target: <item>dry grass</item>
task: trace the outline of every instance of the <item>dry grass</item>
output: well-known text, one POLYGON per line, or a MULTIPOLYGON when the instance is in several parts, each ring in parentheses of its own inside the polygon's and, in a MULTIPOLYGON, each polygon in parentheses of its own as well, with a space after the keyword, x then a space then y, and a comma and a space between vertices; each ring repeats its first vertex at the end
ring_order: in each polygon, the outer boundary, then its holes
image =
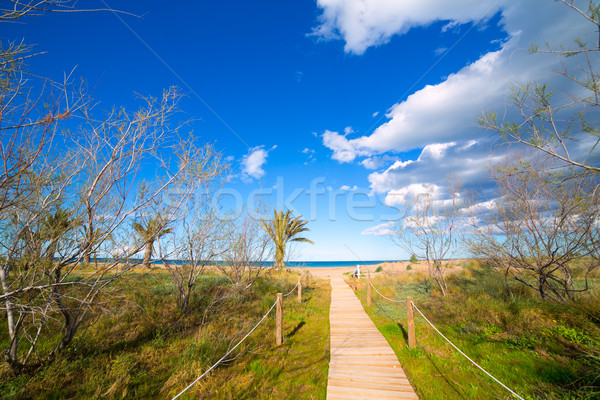
MULTIPOLYGON (((373 282, 384 295, 394 299, 404 299, 411 295, 419 307, 444 334, 491 373, 527 399, 600 399, 600 306, 598 290, 593 290, 572 304, 543 303, 537 294, 516 283, 506 284, 502 276, 474 262, 464 266, 464 271, 449 277, 450 294, 444 298, 422 273, 400 274, 374 277, 373 282)), ((445 342, 420 317, 416 317, 418 349, 407 349, 406 318, 406 305, 388 302, 373 292, 373 304, 367 311, 396 352, 403 366, 422 399, 468 399, 509 398, 508 393, 476 369, 445 342)), ((363 286, 358 295, 364 303, 366 292, 363 286)))
MULTIPOLYGON (((201 279, 195 291, 190 315, 181 315, 176 306, 173 285, 168 275, 158 268, 133 272, 117 284, 106 308, 112 311, 103 313, 84 335, 78 336, 72 346, 53 363, 31 375, 14 376, 5 364, 0 365, 0 391, 2 399, 125 398, 169 398, 184 388, 218 359, 259 321, 272 304, 277 292, 287 293, 296 283, 298 275, 286 272, 273 273, 261 279, 247 291, 236 290, 217 274, 208 274, 201 279)), ((284 344, 277 348, 274 342, 274 313, 232 354, 231 358, 210 373, 182 398, 289 398, 325 398, 329 355, 328 325, 329 287, 325 281, 313 279, 310 286, 303 290, 303 302, 299 305, 294 294, 284 300, 284 344)), ((8 338, 0 335, 0 346, 6 346, 8 338)), ((6 321, 0 319, 4 329, 6 321)))

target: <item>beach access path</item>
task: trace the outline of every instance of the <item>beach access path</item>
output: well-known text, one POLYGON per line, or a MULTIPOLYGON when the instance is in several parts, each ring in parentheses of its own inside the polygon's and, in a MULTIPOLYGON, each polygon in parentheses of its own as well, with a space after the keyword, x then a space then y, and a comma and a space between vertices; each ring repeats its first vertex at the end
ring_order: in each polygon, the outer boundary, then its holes
POLYGON ((344 281, 342 274, 331 274, 330 339, 330 358, 327 393, 327 400, 394 399, 419 399, 407 378, 393 350, 362 307, 361 303, 352 290, 344 281))

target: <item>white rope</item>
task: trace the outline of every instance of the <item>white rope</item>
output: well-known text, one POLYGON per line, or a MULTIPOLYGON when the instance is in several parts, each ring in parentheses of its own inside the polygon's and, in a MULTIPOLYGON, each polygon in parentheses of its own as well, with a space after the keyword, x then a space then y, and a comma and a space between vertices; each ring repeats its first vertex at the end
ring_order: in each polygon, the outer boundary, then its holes
POLYGON ((287 297, 288 296, 295 291, 295 290, 298 286, 299 284, 299 280, 291 291, 284 295, 283 296, 283 297, 287 297))
POLYGON ((387 297, 380 293, 374 285, 373 285, 370 280, 369 283, 378 294, 382 297, 388 300, 389 301, 397 303, 404 303, 407 301, 405 300, 397 300, 391 299, 387 297))
POLYGON ((461 354, 466 358, 474 365, 499 384, 520 400, 524 400, 524 399, 488 372, 479 365, 469 357, 455 345, 434 326, 411 300, 411 304, 436 332, 442 336, 445 340, 461 354))
POLYGON ((270 313, 277 304, 277 299, 271 307, 258 323, 231 349, 221 358, 213 365, 206 371, 182 391, 171 399, 174 400, 179 397, 189 389, 208 373, 224 360, 230 353, 234 350, 254 331, 264 320, 270 313))

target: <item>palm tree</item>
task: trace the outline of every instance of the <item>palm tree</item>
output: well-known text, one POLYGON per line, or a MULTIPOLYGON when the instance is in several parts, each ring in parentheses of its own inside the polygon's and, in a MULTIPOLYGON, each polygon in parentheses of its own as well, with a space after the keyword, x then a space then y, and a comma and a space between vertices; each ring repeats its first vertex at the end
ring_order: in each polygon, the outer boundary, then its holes
POLYGON ((302 237, 297 237, 298 234, 310 230, 304 226, 309 222, 307 221, 302 221, 300 216, 291 219, 291 211, 284 212, 275 210, 273 220, 269 222, 261 219, 264 229, 274 242, 276 251, 275 256, 275 267, 280 267, 284 266, 284 260, 286 244, 290 241, 314 243, 310 240, 302 237))
POLYGON ((150 264, 153 251, 154 241, 174 230, 171 228, 166 228, 164 220, 160 216, 143 223, 134 222, 132 226, 135 231, 146 244, 143 263, 146 268, 150 268, 150 264))
POLYGON ((65 233, 71 229, 76 222, 72 217, 73 213, 66 210, 59 206, 53 213, 49 213, 44 216, 42 220, 42 230, 41 235, 44 240, 48 241, 48 246, 46 252, 46 258, 51 262, 54 260, 58 246, 58 242, 65 233))

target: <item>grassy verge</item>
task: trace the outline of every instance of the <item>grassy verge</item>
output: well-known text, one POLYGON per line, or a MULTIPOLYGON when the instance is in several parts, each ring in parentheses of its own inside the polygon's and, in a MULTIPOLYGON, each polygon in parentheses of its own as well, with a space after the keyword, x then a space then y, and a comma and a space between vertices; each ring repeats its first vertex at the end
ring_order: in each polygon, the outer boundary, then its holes
MULTIPOLYGON (((153 271, 144 273, 134 273, 118 283, 113 297, 108 299, 106 310, 84 335, 79 335, 71 347, 54 362, 33 374, 15 376, 5 364, 0 365, 0 399, 53 399, 76 398, 96 399, 117 398, 170 398, 184 388, 220 358, 256 324, 272 305, 278 292, 287 293, 295 284, 297 275, 286 272, 274 273, 259 280, 248 291, 234 291, 223 277, 213 274, 205 275, 198 285, 190 314, 184 316, 177 310, 172 282, 164 272, 153 271)), ((223 364, 212 371, 181 398, 236 398, 259 399, 282 398, 325 399, 329 356, 329 327, 328 316, 330 288, 326 282, 313 280, 308 287, 303 288, 303 303, 297 303, 296 291, 284 300, 284 340, 282 346, 276 347, 274 342, 275 320, 274 310, 249 338, 223 364)), ((1 335, 6 335, 6 321, 0 318, 1 335)), ((0 346, 6 348, 9 338, 0 335, 0 346)))
MULTIPOLYGON (((443 298, 424 276, 414 273, 394 277, 380 276, 373 279, 373 283, 384 295, 394 299, 405 299, 410 296, 427 317, 454 343, 489 372, 526 399, 600 399, 600 293, 597 279, 592 282, 596 287, 573 304, 559 304, 541 301, 535 294, 516 283, 507 286, 502 276, 474 263, 462 273, 449 277, 450 294, 443 298)), ((407 349, 406 320, 406 305, 392 303, 383 299, 373 290, 371 307, 366 307, 366 285, 363 285, 358 294, 366 310, 393 348, 411 381, 422 399, 507 399, 512 397, 507 391, 486 376, 447 344, 422 318, 416 315, 417 349, 407 349)))

